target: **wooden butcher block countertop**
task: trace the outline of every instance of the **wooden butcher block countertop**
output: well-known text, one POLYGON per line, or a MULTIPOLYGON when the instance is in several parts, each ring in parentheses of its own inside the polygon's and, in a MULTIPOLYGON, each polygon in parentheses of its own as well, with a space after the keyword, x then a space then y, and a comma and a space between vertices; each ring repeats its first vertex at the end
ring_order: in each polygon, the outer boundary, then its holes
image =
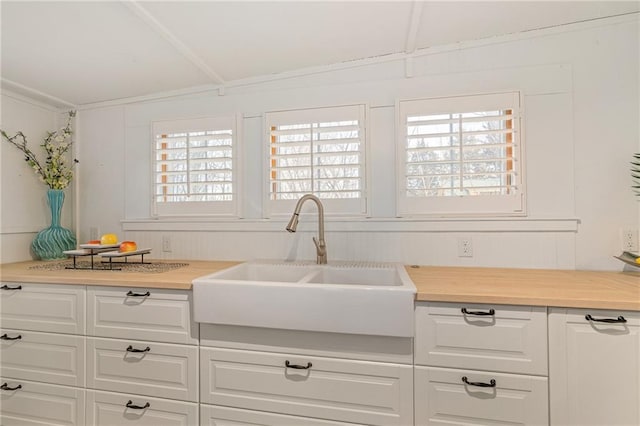
MULTIPOLYGON (((431 301, 528 305, 583 308, 640 310, 640 272, 616 272, 553 270, 462 267, 407 266, 407 270, 417 289, 416 301, 431 301)), ((47 262, 34 261, 4 264, 0 265, 0 279, 4 282, 94 285, 178 289, 191 289, 193 279, 230 267, 239 263, 232 261, 151 260, 151 262, 183 262, 189 265, 159 273, 83 270, 48 270, 39 268, 47 262)))

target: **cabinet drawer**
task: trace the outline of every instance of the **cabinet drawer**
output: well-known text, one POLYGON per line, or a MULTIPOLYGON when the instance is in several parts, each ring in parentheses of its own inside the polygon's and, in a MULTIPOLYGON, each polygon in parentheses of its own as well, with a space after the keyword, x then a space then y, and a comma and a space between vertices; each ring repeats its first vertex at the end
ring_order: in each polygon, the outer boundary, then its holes
POLYGON ((21 386, 15 390, 0 390, 1 403, 0 418, 0 425, 48 425, 81 426, 85 425, 85 390, 77 388, 39 383, 21 380, 5 379, 0 379, 1 383, 11 388, 21 386))
POLYGON ((124 394, 87 390, 87 425, 98 426, 130 425, 151 426, 198 426, 198 404, 192 403, 167 400, 132 394, 124 394))
POLYGON ((85 337, 77 336, 8 329, 3 328, 0 332, 2 338, 0 342, 1 352, 0 375, 17 379, 21 379, 84 387, 85 381, 85 337))
POLYGON ((127 392, 137 394, 192 401, 197 401, 198 395, 198 354, 197 347, 191 346, 138 341, 91 338, 87 338, 87 387, 96 389, 127 392))
POLYGON ((198 344, 198 326, 192 321, 191 306, 192 293, 188 291, 124 288, 126 287, 110 288, 98 287, 87 289, 88 301, 87 334, 94 336, 147 340, 174 343, 198 344))
POLYGON ((436 303, 420 303, 416 307, 415 363, 421 365, 474 369, 526 374, 547 375, 547 322, 546 307, 466 304, 436 303))
POLYGON ((213 348, 201 348, 201 402, 205 403, 306 417, 374 425, 404 425, 413 423, 412 394, 413 387, 412 367, 405 365, 294 355, 213 348))
POLYGON ((416 425, 449 425, 454 424, 477 425, 497 424, 524 425, 548 425, 548 397, 547 378, 499 373, 491 373, 474 371, 424 367, 415 367, 415 399, 416 425), (495 380, 495 387, 482 387, 477 384, 491 384, 491 380, 495 380), (466 377, 467 382, 476 384, 465 384, 462 379, 466 377))
POLYGON ((3 327, 17 329, 75 334, 85 334, 85 286, 76 286, 10 283, 4 282, 1 284, 9 288, 0 290, 0 319, 3 327))
POLYGON ((359 424, 353 423, 345 423, 326 420, 264 412, 201 404, 200 411, 201 426, 257 425, 262 426, 356 426, 359 424))

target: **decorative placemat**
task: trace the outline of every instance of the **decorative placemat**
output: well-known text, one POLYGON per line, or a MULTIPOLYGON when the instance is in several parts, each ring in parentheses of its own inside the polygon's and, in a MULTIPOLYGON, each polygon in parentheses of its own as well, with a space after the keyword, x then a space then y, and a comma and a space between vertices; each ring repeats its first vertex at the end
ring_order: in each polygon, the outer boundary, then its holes
MULTIPOLYGON (((160 273, 184 267, 190 265, 187 263, 179 263, 163 262, 153 263, 119 262, 113 262, 113 271, 145 273, 160 273)), ((49 271, 66 270, 73 271, 73 261, 68 260, 49 262, 31 266, 27 269, 34 270, 44 270, 49 271)), ((76 270, 91 270, 91 261, 82 260, 76 260, 76 270)), ((99 261, 94 261, 94 270, 109 270, 109 263, 102 263, 99 261)))

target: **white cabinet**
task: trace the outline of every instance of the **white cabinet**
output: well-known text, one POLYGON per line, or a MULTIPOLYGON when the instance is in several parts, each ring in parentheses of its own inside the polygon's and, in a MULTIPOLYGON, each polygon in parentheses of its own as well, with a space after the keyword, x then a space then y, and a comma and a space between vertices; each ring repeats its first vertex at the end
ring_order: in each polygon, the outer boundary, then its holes
POLYGON ((201 324, 200 370, 200 392, 203 424, 216 425, 240 424, 281 425, 329 425, 342 424, 393 425, 404 426, 413 424, 413 367, 411 363, 411 339, 357 336, 317 332, 304 333, 295 331, 201 324))
POLYGON ((609 311, 551 308, 549 316, 550 395, 551 423, 555 425, 574 425, 578 426, 599 425, 635 426, 640 424, 640 312, 609 311))
POLYGON ((81 426, 85 425, 85 389, 18 380, 0 378, 2 388, 0 395, 1 400, 0 409, 0 424, 4 426, 17 425, 42 425, 81 426))
POLYGON ((191 309, 192 304, 191 300, 192 292, 174 290, 129 288, 125 287, 89 287, 87 291, 88 309, 87 321, 88 335, 103 337, 109 337, 135 339, 151 341, 198 345, 198 326, 193 320, 191 309))
POLYGON ((470 425, 501 424, 548 425, 547 330, 546 308, 519 306, 446 303, 417 303, 416 310, 414 400, 416 425, 435 425, 466 424, 470 425))
POLYGON ((97 389, 126 392, 168 398, 198 402, 198 348, 193 346, 169 344, 145 341, 104 339, 88 337, 87 342, 87 387, 97 389))
POLYGON ((198 404, 134 395, 87 390, 87 425, 96 426, 122 426, 126 425, 145 426, 198 426, 198 404))

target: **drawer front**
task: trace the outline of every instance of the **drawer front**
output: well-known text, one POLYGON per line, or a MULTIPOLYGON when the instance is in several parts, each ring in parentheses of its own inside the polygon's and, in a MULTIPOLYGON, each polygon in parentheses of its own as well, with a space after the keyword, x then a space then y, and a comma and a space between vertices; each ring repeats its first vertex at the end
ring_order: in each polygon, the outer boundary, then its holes
POLYGON ((132 425, 147 426, 198 426, 198 404, 192 403, 167 400, 132 394, 126 394, 87 390, 87 425, 98 426, 132 425))
POLYGON ((2 286, 6 285, 9 289, 0 289, 0 320, 3 327, 17 329, 74 334, 85 334, 85 290, 84 286, 9 283, 3 281, 2 286))
POLYGON ((477 425, 498 424, 511 425, 548 425, 548 378, 540 377, 450 369, 423 367, 415 367, 415 389, 416 425, 448 425, 454 424, 477 425), (491 380, 495 380, 495 387, 483 387, 479 384, 491 384, 491 380), (463 383, 464 377, 469 384, 463 383))
POLYGON ((122 338, 157 341, 173 343, 198 344, 198 325, 192 321, 191 302, 192 292, 185 291, 162 290, 158 289, 112 288, 97 287, 88 289, 88 299, 87 334, 92 336, 122 338))
POLYGON ((374 425, 404 425, 413 423, 412 393, 413 389, 412 366, 306 356, 212 348, 201 348, 201 402, 205 403, 306 417, 374 425))
POLYGON ((0 378, 0 382, 11 388, 21 386, 15 390, 0 390, 1 403, 0 418, 0 425, 48 425, 81 426, 85 425, 85 389, 39 383, 29 381, 0 378))
POLYGON ((198 401, 198 354, 197 347, 191 346, 127 340, 120 340, 93 338, 87 338, 87 387, 95 389, 126 392, 130 393, 191 401, 198 401))
POLYGON ((525 374, 547 375, 547 322, 546 307, 466 304, 436 303, 420 303, 416 307, 415 363, 421 365, 473 369, 525 374), (463 308, 468 313, 462 313, 463 308), (484 313, 493 315, 480 315, 484 313))
POLYGON ((201 426, 250 426, 254 425, 258 426, 356 426, 359 424, 353 423, 345 423, 326 420, 264 412, 201 404, 200 411, 201 426))
POLYGON ((1 337, 0 342, 1 352, 0 375, 16 379, 21 379, 84 387, 85 383, 85 338, 81 336, 64 335, 20 330, 3 329, 0 332, 1 337))

